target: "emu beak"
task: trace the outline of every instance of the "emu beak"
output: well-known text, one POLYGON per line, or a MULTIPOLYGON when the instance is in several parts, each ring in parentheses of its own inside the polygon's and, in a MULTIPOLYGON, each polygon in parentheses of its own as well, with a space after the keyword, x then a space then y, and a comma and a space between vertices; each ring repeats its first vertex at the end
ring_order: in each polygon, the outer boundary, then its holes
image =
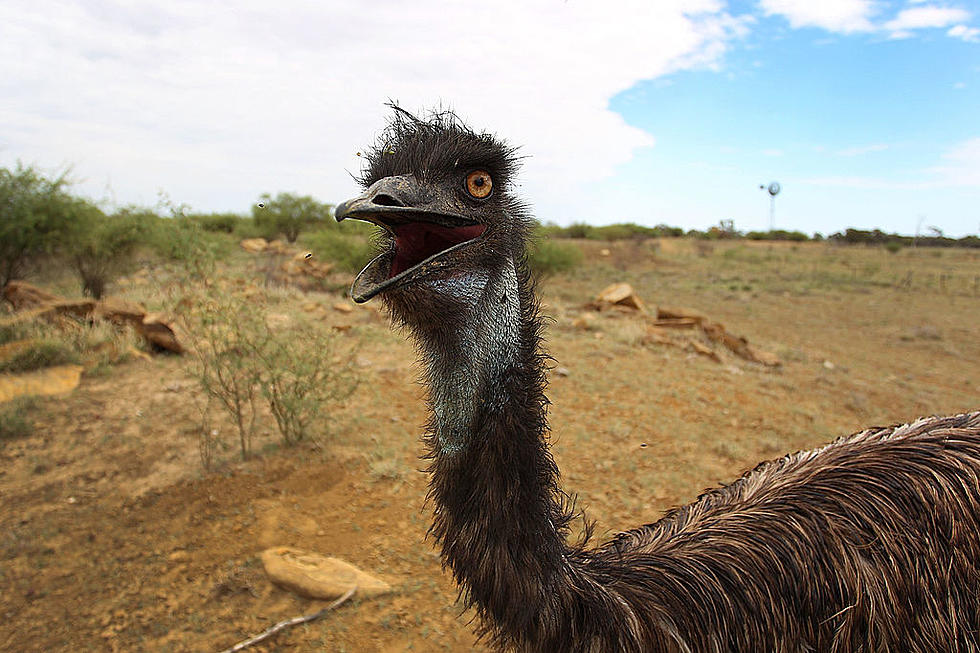
POLYGON ((478 239, 486 229, 486 225, 446 209, 450 204, 434 192, 435 197, 424 201, 419 183, 410 175, 382 178, 359 196, 341 203, 335 210, 335 220, 355 219, 369 222, 382 228, 387 236, 381 243, 383 251, 366 265, 352 283, 350 295, 354 302, 363 303, 383 291, 403 286, 451 265, 448 255, 478 239))

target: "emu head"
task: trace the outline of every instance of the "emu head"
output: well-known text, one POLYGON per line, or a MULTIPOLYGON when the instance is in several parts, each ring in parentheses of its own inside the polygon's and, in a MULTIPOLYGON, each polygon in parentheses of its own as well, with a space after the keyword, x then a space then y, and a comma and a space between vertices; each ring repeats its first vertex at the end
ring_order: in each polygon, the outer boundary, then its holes
POLYGON ((518 163, 514 149, 492 135, 472 131, 450 112, 434 112, 423 120, 393 105, 394 115, 375 146, 366 153, 367 164, 360 179, 364 193, 337 206, 336 220, 355 219, 371 222, 381 228, 377 238, 380 252, 359 274, 352 284, 351 296, 358 304, 379 295, 399 318, 417 326, 420 319, 445 319, 459 309, 472 308, 489 280, 523 262, 526 238, 532 221, 523 205, 511 194, 510 185, 518 163))

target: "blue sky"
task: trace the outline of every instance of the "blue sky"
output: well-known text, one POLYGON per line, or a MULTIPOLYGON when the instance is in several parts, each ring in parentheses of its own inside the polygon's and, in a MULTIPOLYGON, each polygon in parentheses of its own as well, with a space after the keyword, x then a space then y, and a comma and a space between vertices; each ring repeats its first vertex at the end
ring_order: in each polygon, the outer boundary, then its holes
POLYGON ((0 7, 0 166, 22 161, 55 172, 70 166, 79 191, 111 207, 132 203, 154 205, 160 192, 195 210, 246 212, 262 192, 292 191, 336 203, 356 193, 357 152, 371 143, 385 120, 389 98, 413 110, 450 106, 473 126, 505 137, 527 156, 518 189, 544 221, 601 223, 625 220, 703 229, 729 218, 742 230, 768 228, 768 196, 757 186, 777 179, 784 187, 776 202, 776 227, 828 234, 851 226, 909 233, 932 226, 957 236, 980 231, 980 99, 980 5, 974 0, 751 0, 615 0, 498 0, 483 8, 457 1, 347 0, 213 3, 104 0, 8 0, 0 7))
POLYGON ((949 155, 980 134, 980 45, 948 36, 942 28, 899 39, 878 33, 835 34, 819 28, 792 29, 783 16, 759 17, 745 37, 736 42, 716 68, 682 71, 637 84, 615 96, 609 105, 630 124, 656 135, 656 146, 641 152, 619 170, 615 184, 637 191, 642 188, 660 199, 651 213, 635 208, 637 222, 670 222, 673 215, 684 214, 706 225, 724 214, 745 230, 769 227, 769 196, 757 186, 778 179, 783 189, 776 201, 776 227, 808 231, 840 229, 843 224, 864 228, 884 227, 908 233, 930 224, 960 235, 980 231, 980 190, 975 170, 971 183, 948 180, 949 155))

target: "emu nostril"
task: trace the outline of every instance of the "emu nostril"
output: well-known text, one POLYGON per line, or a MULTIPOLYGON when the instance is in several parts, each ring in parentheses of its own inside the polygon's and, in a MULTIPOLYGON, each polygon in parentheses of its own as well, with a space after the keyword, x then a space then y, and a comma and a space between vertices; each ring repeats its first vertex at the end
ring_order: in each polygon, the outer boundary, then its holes
POLYGON ((400 207, 404 206, 404 204, 392 196, 384 193, 381 193, 372 198, 372 203, 378 205, 385 206, 400 207))

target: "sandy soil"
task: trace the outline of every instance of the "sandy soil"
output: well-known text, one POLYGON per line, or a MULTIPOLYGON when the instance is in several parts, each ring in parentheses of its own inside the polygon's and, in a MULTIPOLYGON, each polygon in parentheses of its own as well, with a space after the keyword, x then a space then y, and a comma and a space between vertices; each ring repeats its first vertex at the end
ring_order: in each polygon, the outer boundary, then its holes
MULTIPOLYGON (((305 307, 317 302, 322 320, 350 328, 338 333, 359 345, 358 364, 363 380, 355 396, 327 417, 324 447, 277 448, 271 423, 255 443, 260 456, 243 464, 230 446, 217 473, 203 474, 198 451, 199 391, 176 356, 136 360, 84 379, 73 395, 39 402, 34 435, 4 443, 0 458, 0 649, 12 651, 218 651, 285 618, 318 610, 324 603, 296 597, 268 582, 256 555, 267 546, 285 545, 340 557, 394 584, 397 593, 383 598, 350 602, 319 621, 286 631, 251 651, 482 651, 456 601, 456 590, 426 535, 430 517, 417 439, 424 416, 411 346, 373 310, 335 311, 340 294, 319 293, 297 298, 305 307)), ((606 534, 657 519, 663 510, 692 499, 703 488, 732 480, 761 460, 816 445, 865 426, 911 420, 920 415, 980 408, 980 298, 969 291, 969 280, 980 271, 977 254, 966 252, 921 253, 739 244, 698 253, 690 242, 668 241, 659 245, 581 243, 588 253, 580 269, 541 288, 550 323, 547 344, 563 374, 551 374, 553 444, 566 486, 606 534), (781 369, 768 369, 723 353, 721 363, 682 349, 644 342, 644 321, 618 312, 600 313, 587 329, 574 326, 583 305, 609 282, 630 281, 647 303, 696 308, 785 361, 781 369)), ((217 429, 230 435, 228 420, 215 415, 217 429)))

